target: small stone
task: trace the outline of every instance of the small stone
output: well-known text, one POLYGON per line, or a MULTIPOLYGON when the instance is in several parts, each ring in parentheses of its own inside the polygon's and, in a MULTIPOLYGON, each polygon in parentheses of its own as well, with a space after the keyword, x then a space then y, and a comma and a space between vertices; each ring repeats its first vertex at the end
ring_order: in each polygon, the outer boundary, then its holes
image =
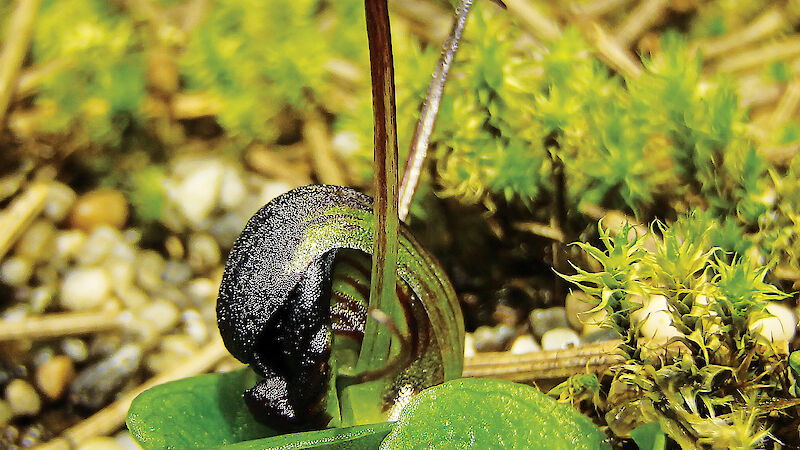
POLYGON ((19 440, 20 447, 25 448, 31 448, 42 442, 43 438, 47 438, 45 429, 41 423, 34 423, 24 429, 20 435, 19 440))
POLYGON ((3 400, 0 400, 0 427, 4 427, 8 425, 13 416, 9 403, 3 400))
MULTIPOLYGON (((262 206, 278 196, 291 190, 293 186, 287 183, 278 181, 268 181, 264 183, 264 184, 259 194, 259 201, 262 206)), ((251 214, 255 212, 256 211, 252 211, 251 214)))
POLYGON ((73 403, 89 408, 96 409, 106 404, 107 400, 111 399, 138 369, 142 359, 142 349, 139 345, 129 344, 120 348, 110 356, 88 367, 80 372, 70 387, 70 398, 73 403))
POLYGON ((19 287, 26 285, 30 279, 33 272, 33 264, 27 257, 12 256, 5 259, 0 266, 0 281, 10 286, 19 287))
POLYGON ((594 308, 598 303, 596 299, 583 291, 577 290, 573 290, 567 294, 565 301, 565 309, 569 323, 574 329, 579 330, 583 329, 586 320, 585 313, 594 308))
POLYGON ((2 320, 7 321, 21 321, 28 317, 30 313, 30 306, 25 303, 18 303, 7 308, 3 310, 2 315, 2 320))
POLYGON ((161 299, 153 301, 153 303, 141 310, 139 317, 143 321, 151 323, 158 331, 162 333, 172 329, 177 325, 180 317, 180 313, 178 309, 173 303, 161 299))
POLYGON ((117 289, 115 286, 115 293, 125 307, 126 308, 133 311, 138 311, 150 302, 150 297, 142 290, 134 286, 130 285, 117 289))
POLYGON ((77 446, 75 450, 124 450, 114 438, 105 436, 101 437, 95 436, 84 441, 77 446))
POLYGON ((55 241, 53 259, 60 261, 67 262, 75 258, 83 247, 88 237, 82 230, 70 230, 60 231, 56 236, 55 241))
POLYGON ((753 321, 749 326, 749 330, 757 332, 775 344, 788 349, 788 343, 792 341, 796 335, 797 321, 791 309, 777 302, 769 302, 766 309, 773 316, 763 318, 753 321))
POLYGON ((636 322, 640 323, 640 332, 645 342, 651 346, 661 346, 665 344, 673 337, 683 335, 673 324, 673 317, 668 308, 668 301, 666 297, 662 295, 654 295, 643 300, 643 307, 637 310, 633 313, 633 317, 636 322))
POLYGON ((220 193, 220 204, 223 209, 228 210, 232 210, 241 204, 245 197, 247 192, 247 188, 242 180, 242 176, 240 172, 231 167, 227 167, 224 172, 220 193))
POLYGON ((529 318, 532 330, 535 336, 540 338, 549 330, 557 328, 565 328, 569 326, 568 323, 566 309, 562 307, 551 307, 553 308, 539 309, 534 309, 530 314, 529 318))
POLYGON ((576 332, 570 328, 554 328, 545 332, 541 339, 541 345, 544 350, 557 350, 580 346, 581 342, 580 338, 576 332))
POLYGON ((77 257, 77 261, 82 265, 95 265, 101 263, 111 251, 114 246, 122 241, 122 236, 119 231, 106 225, 99 225, 94 228, 83 245, 77 257))
POLYGON ((221 261, 221 252, 216 240, 211 235, 204 233, 194 233, 189 237, 188 244, 188 262, 190 266, 195 273, 202 273, 216 266, 221 261))
POLYGON ((185 311, 182 315, 181 320, 183 323, 186 334, 198 344, 204 343, 208 337, 208 328, 199 312, 193 309, 185 311))
POLYGON ((61 398, 66 391, 67 387, 73 380, 75 376, 75 369, 72 360, 66 356, 60 355, 52 358, 37 368, 35 376, 36 384, 40 391, 50 400, 56 400, 61 398))
POLYGON ((165 282, 173 284, 181 284, 188 280, 192 274, 188 264, 183 261, 171 260, 166 263, 164 271, 162 274, 162 278, 165 282))
POLYGON ((165 240, 164 245, 166 252, 170 259, 180 260, 184 258, 185 252, 184 246, 180 239, 175 235, 169 235, 165 240))
POLYGON ((56 230, 52 222, 45 220, 38 220, 31 225, 22 235, 17 242, 15 250, 17 255, 26 257, 33 261, 49 260, 53 252, 56 230))
POLYGON ((78 363, 84 362, 88 358, 89 354, 88 347, 83 339, 75 338, 65 338, 61 344, 61 351, 72 360, 78 363))
POLYGON ((190 224, 197 226, 210 215, 217 203, 223 177, 223 167, 217 160, 209 160, 199 164, 176 186, 167 190, 167 195, 190 224))
POLYGON ((113 189, 100 189, 88 192, 82 195, 76 200, 70 213, 69 220, 71 227, 89 231, 98 226, 105 225, 118 229, 123 227, 128 220, 129 210, 127 201, 122 193, 113 189))
POLYGON ((586 343, 593 343, 607 341, 615 339, 620 339, 621 335, 611 328, 605 327, 601 327, 595 329, 590 332, 585 332, 581 337, 582 341, 586 343))
POLYGON ((542 349, 538 344, 533 336, 526 334, 517 337, 512 344, 510 350, 511 354, 524 354, 532 352, 540 351, 542 349))
POLYGON ((136 260, 136 280, 139 285, 148 291, 152 292, 156 292, 162 287, 163 283, 162 275, 166 267, 166 262, 160 254, 151 250, 147 250, 139 253, 136 260))
POLYGON ((207 278, 197 278, 186 283, 184 290, 186 294, 193 303, 198 306, 203 305, 216 298, 219 290, 219 285, 215 285, 212 281, 207 278))
POLYGON ((465 333, 465 358, 469 358, 475 356, 477 352, 474 339, 472 333, 465 333))
POLYGON ((116 434, 114 438, 122 450, 141 450, 141 448, 132 438, 128 430, 123 430, 116 434))
POLYGON ((223 246, 228 248, 232 246, 235 240, 239 235, 248 219, 257 210, 252 210, 249 214, 244 215, 240 212, 230 212, 225 214, 213 223, 210 231, 219 243, 223 246))
POLYGON ((77 311, 93 309, 99 307, 103 301, 109 296, 110 290, 110 282, 106 273, 102 268, 78 268, 70 271, 65 275, 60 292, 60 304, 67 309, 77 311))
POLYGON ((55 296, 55 288, 48 286, 40 286, 32 290, 29 300, 30 309, 33 314, 39 314, 45 311, 52 303, 55 296))
POLYGON ((76 193, 67 185, 53 180, 50 184, 43 214, 54 222, 60 222, 65 219, 77 197, 76 193))
POLYGON ((480 352, 499 351, 503 349, 507 343, 515 333, 514 328, 507 325, 500 325, 495 327, 482 326, 477 328, 473 335, 475 342, 476 349, 480 352))
POLYGON ((117 292, 126 288, 132 286, 135 274, 135 270, 131 261, 114 257, 110 257, 104 264, 105 269, 108 275, 115 292, 117 292))
POLYGON ((5 393, 5 398, 9 405, 14 416, 27 416, 37 414, 41 408, 41 400, 35 389, 27 382, 21 379, 15 379, 6 386, 5 393))

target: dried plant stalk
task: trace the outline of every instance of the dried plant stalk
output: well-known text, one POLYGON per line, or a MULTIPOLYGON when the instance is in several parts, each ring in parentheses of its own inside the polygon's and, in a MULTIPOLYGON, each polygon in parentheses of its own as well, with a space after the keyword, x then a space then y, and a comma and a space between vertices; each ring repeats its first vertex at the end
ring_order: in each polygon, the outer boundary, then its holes
POLYGON ((49 188, 47 184, 43 183, 37 183, 30 186, 24 193, 19 196, 4 210, 0 219, 0 259, 4 256, 10 248, 16 241, 22 233, 41 212, 44 208, 49 188))
POLYGON ((669 3, 669 0, 644 0, 638 4, 636 8, 631 12, 617 29, 615 35, 616 42, 623 48, 627 48, 648 29, 661 20, 669 3))
POLYGON ((79 313, 56 313, 30 317, 17 321, 0 320, 0 341, 23 339, 41 339, 84 334, 119 329, 123 325, 119 312, 81 312, 79 313))
POLYGON ((785 11, 778 7, 773 7, 764 12, 746 26, 741 29, 718 38, 701 42, 699 47, 705 60, 710 60, 737 49, 766 38, 789 26, 789 22, 785 15, 785 11))
POLYGON ((4 46, 0 59, 0 124, 4 123, 4 118, 9 105, 13 97, 21 67, 28 49, 33 32, 33 26, 41 0, 19 0, 16 7, 11 16, 11 20, 6 33, 4 46))
POLYGON ((784 59, 792 58, 800 56, 800 36, 794 36, 781 41, 767 44, 729 56, 720 60, 716 67, 718 72, 735 72, 759 68, 768 63, 784 59))
POLYGON ((561 31, 559 25, 528 2, 524 0, 504 0, 505 5, 510 13, 519 19, 524 29, 538 39, 550 41, 555 40, 561 37, 561 31))

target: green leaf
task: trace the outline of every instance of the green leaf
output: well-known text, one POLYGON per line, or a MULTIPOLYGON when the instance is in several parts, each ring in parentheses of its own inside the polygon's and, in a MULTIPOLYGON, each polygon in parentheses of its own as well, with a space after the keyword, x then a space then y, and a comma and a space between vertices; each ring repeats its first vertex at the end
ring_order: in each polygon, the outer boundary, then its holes
POLYGON ((638 427, 630 432, 634 441, 641 450, 664 450, 666 447, 666 436, 658 422, 652 422, 638 427))
POLYGON ((315 431, 289 434, 244 442, 232 445, 220 447, 226 450, 297 449, 313 448, 318 449, 353 450, 369 450, 377 448, 388 433, 392 430, 394 423, 386 422, 378 424, 362 425, 345 428, 337 428, 315 431))
POLYGON ((127 423, 132 437, 145 449, 184 448, 205 448, 276 435, 276 431, 256 421, 249 411, 242 397, 243 390, 252 386, 259 377, 249 369, 241 369, 226 373, 207 374, 158 385, 140 394, 133 402, 128 412, 127 423))
POLYGON ((500 445, 511 448, 529 448, 534 445, 543 449, 611 449, 603 432, 586 417, 570 406, 560 403, 532 387, 507 381, 487 379, 465 379, 455 380, 427 389, 410 401, 404 409, 394 429, 382 444, 380 449, 419 448, 494 448, 500 445))

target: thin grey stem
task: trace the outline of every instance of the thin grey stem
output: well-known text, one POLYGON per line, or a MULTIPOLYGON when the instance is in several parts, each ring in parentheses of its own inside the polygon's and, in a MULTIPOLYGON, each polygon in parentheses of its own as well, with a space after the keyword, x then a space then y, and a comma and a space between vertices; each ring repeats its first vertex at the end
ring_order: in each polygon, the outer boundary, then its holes
POLYGON ((398 212, 400 220, 405 220, 417 188, 426 156, 431 136, 438 113, 442 96, 450 68, 455 57, 466 23, 473 0, 461 0, 452 29, 443 47, 442 53, 428 89, 419 120, 416 127, 409 154, 407 158, 400 189, 398 212))

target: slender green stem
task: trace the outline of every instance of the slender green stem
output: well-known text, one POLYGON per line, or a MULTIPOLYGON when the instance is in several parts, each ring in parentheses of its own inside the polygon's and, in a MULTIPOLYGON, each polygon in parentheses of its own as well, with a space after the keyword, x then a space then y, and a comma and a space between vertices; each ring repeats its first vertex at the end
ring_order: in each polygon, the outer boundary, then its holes
MULTIPOLYGON (((399 221, 397 212, 398 180, 398 150, 395 113, 395 97, 392 52, 387 0, 365 0, 366 20, 370 55, 374 121, 374 184, 375 192, 374 213, 376 226, 373 251, 369 308, 376 309, 395 303, 393 299, 395 295, 399 221)), ((379 334, 379 323, 368 319, 357 365, 357 369, 372 369, 385 364, 391 336, 388 332, 379 334)))

